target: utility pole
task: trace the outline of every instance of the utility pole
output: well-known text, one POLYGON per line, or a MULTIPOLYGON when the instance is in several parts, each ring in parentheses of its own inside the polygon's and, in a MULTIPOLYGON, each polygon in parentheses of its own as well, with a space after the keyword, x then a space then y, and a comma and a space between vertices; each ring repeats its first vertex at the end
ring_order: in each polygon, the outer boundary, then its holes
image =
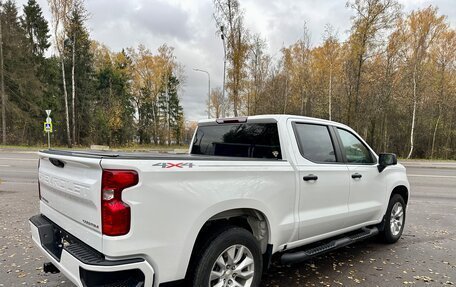
POLYGON ((0 81, 2 100, 2 144, 6 146, 6 97, 4 85, 4 67, 3 48, 2 27, 2 19, 0 16, 0 81))
POLYGON ((202 72, 207 74, 208 78, 208 97, 207 112, 208 120, 210 117, 210 102, 211 98, 210 97, 210 90, 211 92, 210 85, 210 73, 207 71, 199 69, 194 68, 193 70, 198 72, 202 72))
POLYGON ((168 67, 169 63, 167 63, 166 74, 166 85, 165 89, 167 102, 167 129, 168 137, 167 142, 169 147, 171 144, 171 139, 170 122, 170 113, 171 113, 170 109, 170 105, 169 86, 169 80, 170 76, 168 73, 168 67))
POLYGON ((226 117, 225 112, 226 108, 225 89, 226 68, 226 47, 224 30, 224 26, 221 26, 220 28, 222 43, 223 41, 224 55, 223 74, 223 78, 222 97, 223 101, 222 102, 222 117, 224 118, 226 117))

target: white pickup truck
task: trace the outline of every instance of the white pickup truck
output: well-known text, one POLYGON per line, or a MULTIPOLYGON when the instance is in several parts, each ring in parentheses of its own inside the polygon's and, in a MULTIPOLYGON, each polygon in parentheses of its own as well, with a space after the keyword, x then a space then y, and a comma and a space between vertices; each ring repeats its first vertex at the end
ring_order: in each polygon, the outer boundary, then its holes
POLYGON ((285 264, 296 263, 371 236, 377 236, 387 243, 397 242, 404 228, 406 206, 410 196, 410 189, 404 166, 398 164, 394 154, 377 154, 350 128, 342 124, 319 119, 286 115, 265 115, 248 117, 200 121, 187 155, 48 150, 40 152, 39 170, 40 214, 30 218, 32 239, 48 259, 43 268, 47 272, 61 272, 78 286, 173 286, 177 284, 200 287, 259 286, 263 271, 267 270, 273 254, 285 264))

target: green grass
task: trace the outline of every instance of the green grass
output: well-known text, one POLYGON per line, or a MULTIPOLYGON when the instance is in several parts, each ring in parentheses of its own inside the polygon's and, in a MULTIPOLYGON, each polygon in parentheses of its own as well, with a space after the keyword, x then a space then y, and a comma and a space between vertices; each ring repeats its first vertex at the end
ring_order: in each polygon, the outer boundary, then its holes
POLYGON ((24 150, 31 150, 29 151, 44 149, 48 147, 46 146, 31 146, 13 145, 0 145, 0 149, 7 149, 24 150))
MULTIPOLYGON (((119 146, 114 146, 110 147, 110 150, 127 151, 173 151, 176 149, 188 149, 188 145, 156 145, 152 144, 146 145, 141 145, 137 145, 119 146)), ((44 149, 47 149, 47 145, 26 146, 20 145, 0 145, 0 149, 4 149, 30 151, 36 151, 44 149)), ((91 146, 76 146, 71 149, 78 150, 89 150, 91 146)), ((66 149, 66 150, 70 149, 66 146, 51 146, 52 149, 66 149)))
POLYGON ((169 145, 171 146, 165 145, 156 145, 150 144, 152 145, 137 145, 123 146, 115 147, 117 146, 109 147, 113 150, 130 151, 172 151, 176 149, 188 149, 188 145, 169 145))

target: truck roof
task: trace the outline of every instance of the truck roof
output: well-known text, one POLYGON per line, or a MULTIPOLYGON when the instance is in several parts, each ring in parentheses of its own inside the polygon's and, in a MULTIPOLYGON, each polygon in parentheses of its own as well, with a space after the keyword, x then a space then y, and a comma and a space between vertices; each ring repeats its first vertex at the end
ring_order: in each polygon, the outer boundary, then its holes
POLYGON ((266 122, 271 120, 275 122, 284 121, 291 119, 310 121, 316 123, 318 123, 343 127, 351 130, 351 128, 341 123, 324 119, 311 117, 287 114, 264 114, 266 115, 243 116, 239 117, 212 119, 205 119, 198 121, 198 125, 203 125, 215 123, 220 123, 220 121, 227 120, 229 121, 238 119, 244 122, 266 122))

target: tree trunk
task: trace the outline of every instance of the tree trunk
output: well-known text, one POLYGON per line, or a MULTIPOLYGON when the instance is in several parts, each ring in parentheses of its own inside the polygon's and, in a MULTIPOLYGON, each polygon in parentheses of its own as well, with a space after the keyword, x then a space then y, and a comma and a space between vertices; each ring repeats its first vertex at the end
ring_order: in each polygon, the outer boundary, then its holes
POLYGON ((65 68, 63 55, 61 55, 61 64, 63 83, 64 98, 65 110, 66 123, 67 137, 67 141, 68 147, 72 148, 72 144, 70 130, 69 116, 68 99, 68 95, 66 85, 66 81, 65 68))
POLYGON ((431 153, 431 160, 433 157, 434 153, 434 149, 435 145, 436 135, 438 127, 441 117, 441 114, 440 109, 439 107, 439 113, 435 126, 433 134, 432 144, 431 153))
POLYGON ((328 103, 328 107, 329 119, 331 122, 332 118, 332 63, 330 66, 329 84, 329 93, 328 98, 329 96, 328 103))
POLYGON ((410 150, 408 155, 407 158, 408 159, 410 158, 413 152, 414 146, 414 137, 415 121, 416 117, 417 99, 417 78, 416 80, 417 74, 417 64, 414 65, 413 78, 413 106, 412 119, 412 123, 410 135, 410 150))
POLYGON ((169 75, 166 75, 166 80, 167 78, 166 85, 166 90, 167 108, 167 143, 169 147, 171 143, 171 127, 170 123, 171 111, 170 101, 169 90, 169 75))
POLYGON ((388 136, 388 128, 387 124, 388 122, 387 115, 385 112, 384 121, 384 126, 383 143, 383 150, 386 152, 388 149, 388 140, 387 142, 388 136))
POLYGON ((285 82, 285 92, 284 103, 283 114, 286 114, 287 105, 288 97, 288 75, 285 82))
POLYGON ((73 36, 72 51, 72 128, 73 144, 76 145, 76 124, 75 105, 75 99, 76 95, 75 86, 75 50, 76 42, 75 44, 76 39, 74 34, 73 36))
MULTIPOLYGON (((306 93, 305 96, 305 116, 311 117, 313 116, 312 111, 312 95, 310 93, 306 93)), ((304 90, 303 93, 305 93, 304 90)))
MULTIPOLYGON (((233 109, 234 117, 238 117, 238 92, 236 87, 235 89, 233 92, 233 109)), ((237 88, 237 85, 235 85, 236 86, 237 88)))
POLYGON ((1 97, 2 107, 2 144, 6 146, 6 100, 7 102, 6 95, 4 85, 4 67, 3 48, 2 33, 2 29, 1 18, 0 21, 0 79, 1 91, 2 99, 1 97))
POLYGON ((156 99, 155 102, 153 104, 152 109, 153 127, 153 136, 154 144, 158 144, 158 134, 157 136, 158 129, 157 124, 158 126, 158 118, 157 114, 156 99))
POLYGON ((351 112, 352 90, 353 89, 350 83, 349 86, 347 89, 347 95, 348 99, 347 100, 348 104, 347 109, 347 125, 351 126, 351 112))

